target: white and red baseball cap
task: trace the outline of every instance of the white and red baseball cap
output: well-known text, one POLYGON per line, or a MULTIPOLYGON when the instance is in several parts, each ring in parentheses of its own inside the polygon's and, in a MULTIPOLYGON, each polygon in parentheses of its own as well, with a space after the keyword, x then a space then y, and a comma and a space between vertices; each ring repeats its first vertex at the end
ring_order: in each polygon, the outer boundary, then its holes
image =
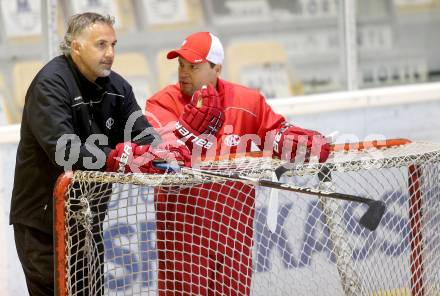
POLYGON ((185 39, 180 48, 168 52, 167 57, 169 59, 173 59, 179 56, 183 58, 189 62, 194 64, 207 62, 207 61, 211 62, 215 64, 222 64, 224 57, 224 52, 223 47, 218 37, 209 32, 199 32, 190 35, 185 39))

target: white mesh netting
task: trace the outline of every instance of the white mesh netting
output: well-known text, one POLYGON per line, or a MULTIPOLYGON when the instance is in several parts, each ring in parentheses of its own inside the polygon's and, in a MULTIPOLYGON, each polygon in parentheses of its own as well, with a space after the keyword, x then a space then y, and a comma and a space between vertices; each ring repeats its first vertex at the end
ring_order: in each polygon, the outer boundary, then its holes
MULTIPOLYGON (((440 295, 440 178, 439 173, 440 145, 425 143, 414 143, 386 149, 371 149, 355 152, 335 152, 326 164, 330 174, 325 183, 318 180, 321 164, 308 164, 296 167, 280 181, 302 186, 356 195, 385 201, 387 208, 377 230, 372 232, 359 225, 358 220, 368 207, 362 204, 278 190, 279 203, 276 229, 272 234, 266 224, 269 189, 239 182, 187 173, 158 175, 126 174, 114 174, 98 172, 75 172, 61 199, 62 211, 56 210, 57 284, 61 295, 377 295, 440 295)), ((245 157, 227 161, 207 162, 202 164, 201 169, 228 172, 239 172, 243 175, 271 179, 273 170, 283 163, 274 159, 245 157)))

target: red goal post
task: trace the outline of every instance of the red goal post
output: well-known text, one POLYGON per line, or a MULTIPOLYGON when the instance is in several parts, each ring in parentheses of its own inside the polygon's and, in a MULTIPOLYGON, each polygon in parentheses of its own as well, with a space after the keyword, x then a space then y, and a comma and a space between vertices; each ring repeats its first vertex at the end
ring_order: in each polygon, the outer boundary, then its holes
MULTIPOLYGON (((268 195, 264 188, 258 188, 254 206, 258 209, 252 216, 254 228, 252 257, 253 271, 249 279, 251 295, 263 295, 270 292, 286 295, 290 293, 317 295, 324 293, 335 295, 435 295, 440 293, 438 270, 440 266, 439 246, 440 240, 440 209, 439 172, 440 144, 412 143, 404 138, 390 140, 334 145, 331 160, 325 165, 330 168, 332 190, 384 200, 387 204, 387 211, 377 231, 369 232, 358 225, 355 218, 363 208, 350 202, 333 201, 321 198, 312 199, 296 194, 283 194, 279 212, 277 233, 271 233, 266 229, 264 213, 268 195), (274 247, 279 251, 278 259, 274 258, 274 247)), ((158 188, 176 189, 204 185, 213 181, 181 174, 167 175, 117 174, 94 172, 69 172, 60 177, 55 188, 54 214, 55 272, 57 295, 80 295, 71 292, 87 281, 88 293, 96 288, 96 278, 107 295, 156 295, 161 288, 156 284, 158 268, 153 250, 146 250, 146 244, 153 249, 158 242, 152 234, 149 241, 141 241, 151 220, 139 222, 139 216, 151 216, 154 224, 155 207, 143 211, 143 206, 148 207, 156 201, 152 197, 158 188), (112 194, 106 202, 114 204, 113 198, 117 196, 120 208, 106 209, 106 213, 94 213, 93 207, 86 208, 98 192, 108 192, 111 185, 112 194), (138 242, 127 242, 127 235, 108 235, 109 229, 123 220, 123 226, 143 233, 130 235, 130 240, 137 236, 138 242), (77 266, 84 267, 84 263, 75 266, 73 251, 79 248, 71 243, 76 240, 89 267, 80 277, 75 274, 77 266), (79 231, 93 231, 92 218, 93 214, 105 216, 102 228, 97 228, 105 234, 96 233, 77 235, 77 224, 86 223, 79 231), (127 265, 115 256, 116 249, 131 256, 132 266, 127 265), (102 250, 94 247, 91 241, 96 236, 101 236, 102 250), (76 212, 79 206, 84 208, 85 217, 76 212), (128 205, 133 200, 140 201, 141 205, 128 205), (106 247, 116 247, 112 251, 106 247)), ((226 169, 261 178, 269 178, 271 173, 281 162, 255 153, 231 159, 208 161, 203 165, 205 169, 222 171, 226 169)), ((323 165, 307 164, 294 168, 290 176, 283 177, 282 182, 299 183, 319 188, 324 185, 315 178, 323 165)), ((219 187, 214 187, 221 191, 231 185, 220 181, 219 187)), ((161 290, 164 293, 182 292, 177 290, 161 290)))

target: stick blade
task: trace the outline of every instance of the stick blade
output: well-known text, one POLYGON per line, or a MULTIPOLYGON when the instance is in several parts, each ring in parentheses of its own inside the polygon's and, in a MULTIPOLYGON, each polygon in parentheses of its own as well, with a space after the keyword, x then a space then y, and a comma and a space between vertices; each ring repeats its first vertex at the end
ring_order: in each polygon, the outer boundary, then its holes
MULTIPOLYGON (((267 222, 268 229, 272 232, 270 233, 274 233, 276 232, 277 224, 279 201, 278 197, 279 191, 278 189, 272 188, 270 191, 267 214, 267 222)), ((278 177, 277 177, 275 172, 273 172, 272 175, 272 181, 278 181, 278 177)))
POLYGON ((278 180, 282 177, 282 175, 288 171, 289 169, 284 165, 280 165, 282 166, 277 167, 274 172, 275 172, 275 174, 278 180))
POLYGON ((166 162, 154 161, 153 160, 153 165, 154 167, 162 170, 165 172, 179 173, 181 170, 182 169, 178 166, 172 165, 166 162))
POLYGON ((368 203, 369 208, 368 209, 363 216, 359 219, 359 224, 363 226, 371 231, 375 231, 377 228, 385 212, 386 208, 384 201, 380 201, 375 200, 368 203))

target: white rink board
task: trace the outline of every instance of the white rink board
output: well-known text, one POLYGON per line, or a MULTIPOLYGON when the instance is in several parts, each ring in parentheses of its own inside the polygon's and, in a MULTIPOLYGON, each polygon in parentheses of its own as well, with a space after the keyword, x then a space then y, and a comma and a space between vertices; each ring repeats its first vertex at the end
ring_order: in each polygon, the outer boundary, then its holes
POLYGON ((11 198, 16 154, 17 144, 2 144, 0 147, 0 169, 2 172, 0 182, 0 197, 1 209, 0 240, 0 257, 3 261, 0 265, 7 268, 1 270, 0 275, 0 289, 2 296, 16 296, 27 295, 28 293, 26 288, 24 275, 16 251, 15 247, 13 230, 9 223, 10 202, 11 198))

